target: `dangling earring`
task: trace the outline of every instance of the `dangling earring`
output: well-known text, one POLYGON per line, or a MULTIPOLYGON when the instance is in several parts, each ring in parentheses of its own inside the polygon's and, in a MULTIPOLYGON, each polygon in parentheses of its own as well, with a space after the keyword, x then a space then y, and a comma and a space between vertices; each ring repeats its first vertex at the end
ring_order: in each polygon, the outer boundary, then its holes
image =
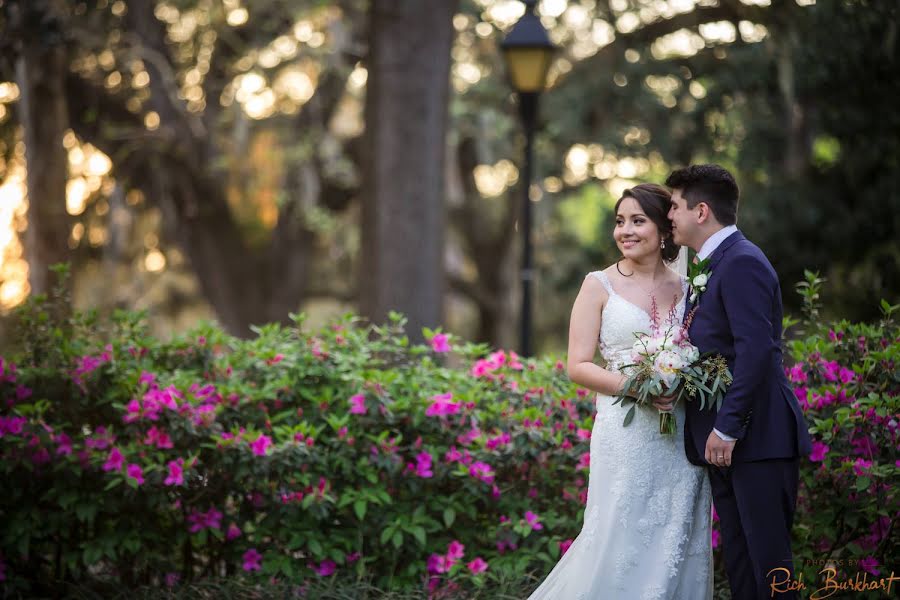
POLYGON ((661 249, 665 249, 665 241, 663 238, 660 243, 660 247, 661 249))

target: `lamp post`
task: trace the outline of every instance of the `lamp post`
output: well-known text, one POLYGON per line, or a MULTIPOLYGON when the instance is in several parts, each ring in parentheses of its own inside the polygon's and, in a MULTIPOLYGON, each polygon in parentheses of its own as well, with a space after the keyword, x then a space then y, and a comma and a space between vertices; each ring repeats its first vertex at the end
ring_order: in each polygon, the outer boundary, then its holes
POLYGON ((534 276, 532 261, 532 208, 529 194, 532 177, 533 141, 536 125, 539 95, 545 89, 548 70, 556 49, 538 16, 534 13, 536 0, 522 0, 526 7, 525 13, 516 23, 502 42, 501 47, 511 83, 517 93, 520 115, 525 136, 525 152, 521 179, 523 191, 520 224, 523 246, 521 276, 522 287, 520 349, 523 356, 531 356, 531 295, 534 276))

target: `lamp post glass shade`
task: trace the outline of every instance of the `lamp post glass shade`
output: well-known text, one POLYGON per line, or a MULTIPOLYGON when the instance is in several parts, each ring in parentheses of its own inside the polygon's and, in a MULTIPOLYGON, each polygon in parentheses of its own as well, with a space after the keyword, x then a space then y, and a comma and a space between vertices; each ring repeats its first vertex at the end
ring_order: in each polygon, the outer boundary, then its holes
POLYGON ((547 75, 553 54, 553 48, 540 48, 517 46, 503 48, 510 78, 513 86, 519 92, 541 92, 545 89, 547 75))
POLYGON ((539 18, 534 13, 535 0, 524 0, 526 12, 514 25, 501 44, 511 81, 516 91, 521 93, 542 92, 545 87, 547 74, 556 48, 539 18))

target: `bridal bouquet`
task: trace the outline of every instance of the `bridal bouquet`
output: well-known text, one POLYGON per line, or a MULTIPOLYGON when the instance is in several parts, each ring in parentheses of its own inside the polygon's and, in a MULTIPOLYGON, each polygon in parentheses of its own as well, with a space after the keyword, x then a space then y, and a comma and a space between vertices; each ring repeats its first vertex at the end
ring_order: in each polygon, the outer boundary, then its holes
MULTIPOLYGON (((635 332, 636 341, 632 349, 632 363, 621 368, 629 376, 622 391, 613 404, 631 405, 624 419, 623 426, 629 425, 633 418, 637 407, 650 404, 655 396, 674 396, 673 405, 684 398, 699 400, 701 410, 705 408, 720 407, 728 387, 733 380, 724 357, 713 353, 700 354, 698 348, 691 343, 687 333, 695 311, 690 312, 684 324, 677 323, 674 305, 669 314, 668 327, 660 326, 657 304, 653 297, 651 308, 651 333, 635 332)), ((674 412, 660 411, 659 429, 661 434, 671 434, 677 431, 674 412)))

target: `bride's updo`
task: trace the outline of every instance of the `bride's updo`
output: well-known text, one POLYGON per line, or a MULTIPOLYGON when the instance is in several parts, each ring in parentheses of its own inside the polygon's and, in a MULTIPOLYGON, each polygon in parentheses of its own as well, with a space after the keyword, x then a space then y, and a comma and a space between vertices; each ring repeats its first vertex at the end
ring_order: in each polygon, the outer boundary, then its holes
POLYGON ((625 198, 633 198, 647 216, 657 227, 665 246, 661 251, 662 259, 669 264, 678 257, 680 247, 673 242, 672 224, 667 217, 671 206, 671 193, 665 188, 659 185, 647 183, 635 186, 624 190, 621 197, 615 204, 614 213, 618 213, 619 206, 625 198))

